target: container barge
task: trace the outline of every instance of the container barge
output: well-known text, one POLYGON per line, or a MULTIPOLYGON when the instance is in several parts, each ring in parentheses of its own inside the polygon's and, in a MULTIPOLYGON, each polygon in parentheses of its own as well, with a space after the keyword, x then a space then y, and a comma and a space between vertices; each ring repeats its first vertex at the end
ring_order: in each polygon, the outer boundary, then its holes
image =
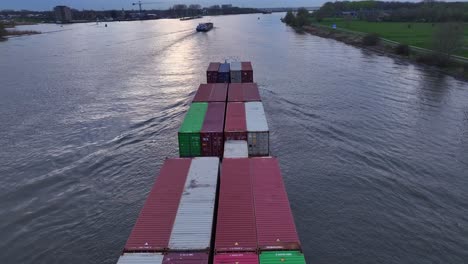
POLYGON ((206 23, 201 23, 196 27, 196 31, 199 32, 207 32, 211 30, 212 28, 213 30, 214 24, 210 22, 206 23))
POLYGON ((271 157, 269 151, 269 129, 258 87, 253 81, 253 71, 251 62, 232 62, 230 63, 210 63, 206 73, 207 83, 199 86, 178 132, 179 158, 166 159, 147 198, 118 260, 118 264, 150 263, 155 264, 242 264, 275 264, 290 263, 301 264, 306 263, 298 236, 277 158, 271 157))

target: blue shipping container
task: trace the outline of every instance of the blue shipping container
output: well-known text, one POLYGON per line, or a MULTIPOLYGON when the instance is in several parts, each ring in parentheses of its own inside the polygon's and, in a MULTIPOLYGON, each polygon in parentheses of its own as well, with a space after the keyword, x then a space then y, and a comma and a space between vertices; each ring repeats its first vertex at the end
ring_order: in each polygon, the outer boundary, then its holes
POLYGON ((218 83, 229 83, 230 81, 230 64, 228 63, 222 63, 219 68, 218 73, 218 83))

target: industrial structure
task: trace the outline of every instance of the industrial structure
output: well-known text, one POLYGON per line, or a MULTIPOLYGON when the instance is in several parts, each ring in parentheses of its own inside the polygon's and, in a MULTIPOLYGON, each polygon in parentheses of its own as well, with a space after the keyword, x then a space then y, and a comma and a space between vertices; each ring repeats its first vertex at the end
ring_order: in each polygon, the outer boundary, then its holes
POLYGON ((67 6, 56 6, 54 9, 54 11, 56 22, 61 23, 71 23, 73 18, 72 19, 72 14, 71 9, 67 6))

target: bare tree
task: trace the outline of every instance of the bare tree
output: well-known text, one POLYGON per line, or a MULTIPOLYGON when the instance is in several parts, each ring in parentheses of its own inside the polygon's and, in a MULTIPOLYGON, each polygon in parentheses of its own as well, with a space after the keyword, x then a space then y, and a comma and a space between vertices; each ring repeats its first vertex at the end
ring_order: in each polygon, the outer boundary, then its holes
POLYGON ((439 58, 448 61, 454 53, 458 50, 463 47, 463 43, 464 33, 463 23, 449 22, 451 23, 443 23, 437 26, 434 33, 433 38, 433 48, 439 58))

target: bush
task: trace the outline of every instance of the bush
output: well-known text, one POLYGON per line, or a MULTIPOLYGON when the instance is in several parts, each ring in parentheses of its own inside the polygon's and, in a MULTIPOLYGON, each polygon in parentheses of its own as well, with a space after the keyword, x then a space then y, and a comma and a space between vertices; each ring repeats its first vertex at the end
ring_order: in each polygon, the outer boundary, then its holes
POLYGON ((309 12, 304 8, 299 8, 296 17, 296 26, 301 27, 307 24, 308 22, 309 16, 309 12))
POLYGON ((395 53, 399 55, 408 56, 409 56, 410 52, 410 47, 408 45, 404 44, 399 44, 399 45, 395 47, 395 53))
POLYGON ((364 45, 369 46, 374 46, 378 44, 380 40, 379 35, 375 33, 370 33, 363 37, 362 42, 364 45))
POLYGON ((295 25, 295 17, 293 13, 291 12, 293 11, 288 11, 283 21, 287 24, 293 26, 295 25))
POLYGON ((418 62, 434 66, 442 67, 446 67, 450 65, 451 63, 450 59, 437 53, 433 53, 429 54, 418 55, 417 59, 418 62))
POLYGON ((6 31, 3 24, 0 22, 0 40, 3 39, 4 39, 4 36, 5 38, 7 32, 6 31))

